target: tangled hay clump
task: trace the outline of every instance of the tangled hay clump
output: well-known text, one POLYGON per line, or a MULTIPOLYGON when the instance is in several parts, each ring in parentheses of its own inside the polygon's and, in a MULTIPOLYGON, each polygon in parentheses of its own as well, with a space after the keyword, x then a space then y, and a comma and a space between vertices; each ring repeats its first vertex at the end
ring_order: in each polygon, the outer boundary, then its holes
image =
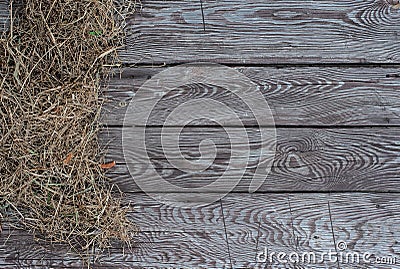
POLYGON ((129 241, 136 228, 126 217, 126 208, 122 206, 120 192, 110 185, 101 166, 103 159, 98 142, 99 119, 101 104, 100 82, 108 74, 106 66, 111 65, 117 60, 117 50, 122 44, 124 38, 122 14, 134 10, 124 5, 117 7, 113 0, 25 0, 16 12, 15 8, 16 4, 10 3, 12 16, 9 32, 5 33, 0 42, 0 204, 8 213, 12 212, 25 227, 36 234, 41 234, 51 241, 69 243, 76 251, 89 250, 95 247, 107 247, 113 239, 129 241))

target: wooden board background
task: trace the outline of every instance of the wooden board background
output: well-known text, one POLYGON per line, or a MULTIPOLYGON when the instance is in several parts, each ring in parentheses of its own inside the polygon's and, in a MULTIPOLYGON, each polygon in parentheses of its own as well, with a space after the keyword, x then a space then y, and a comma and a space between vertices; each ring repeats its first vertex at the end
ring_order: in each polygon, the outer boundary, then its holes
MULTIPOLYGON (((258 192, 299 191, 354 191, 395 192, 399 190, 399 179, 400 129, 396 128, 375 129, 371 128, 331 129, 300 128, 278 128, 277 133, 277 143, 275 159, 272 166, 272 170, 258 192)), ((185 132, 180 145, 181 152, 188 160, 194 160, 198 158, 195 153, 198 149, 199 142, 205 139, 212 139, 220 152, 218 159, 204 159, 213 165, 203 173, 181 173, 171 165, 167 159, 160 143, 155 139, 150 139, 159 136, 159 128, 153 128, 148 131, 149 142, 148 151, 152 158, 154 167, 161 175, 175 184, 186 188, 203 186, 212 182, 220 177, 230 160, 230 144, 219 128, 213 128, 189 127, 185 132)), ((109 175, 124 191, 142 192, 133 181, 136 173, 145 173, 147 165, 147 155, 136 152, 131 152, 135 158, 126 163, 122 149, 121 134, 121 128, 109 128, 103 135, 111 141, 106 158, 117 161, 117 166, 109 175), (127 169, 127 164, 131 167, 132 176, 127 169)), ((234 192, 248 192, 249 184, 255 171, 248 169, 234 192)), ((258 165, 257 147, 250 154, 249 168, 254 168, 258 165)), ((256 144, 257 139, 257 129, 247 129, 255 135, 249 137, 252 144, 256 144)), ((162 188, 155 186, 153 192, 162 192, 162 188)), ((247 157, 243 155, 243 162, 247 161, 247 157)), ((237 170, 238 174, 243 171, 237 170)))
MULTIPOLYGON (((400 75, 400 70, 396 67, 380 68, 357 67, 289 67, 285 68, 269 67, 249 67, 237 66, 237 70, 252 80, 269 104, 277 126, 329 126, 333 127, 342 126, 400 126, 400 75)), ((115 78, 108 82, 102 123, 112 126, 122 126, 127 106, 143 83, 157 73, 165 70, 165 68, 124 68, 121 75, 117 69, 115 78)), ((159 119, 163 114, 175 108, 176 104, 173 98, 168 104, 168 100, 161 103, 156 109, 155 117, 151 118, 147 125, 164 125, 159 119)), ((251 126, 257 123, 247 115, 246 108, 239 107, 235 110, 245 126, 251 126)), ((236 100, 227 99, 223 100, 215 92, 204 92, 210 98, 214 98, 228 104, 236 100)), ((252 109, 265 109, 252 107, 252 109)))
POLYGON ((8 26, 8 22, 9 12, 8 5, 8 1, 0 1, 0 32, 2 32, 6 30, 8 26))
POLYGON ((274 1, 252 0, 203 0, 204 25, 199 1, 176 1, 148 0, 143 2, 143 9, 129 21, 127 46, 121 53, 123 61, 127 63, 142 63, 153 64, 207 61, 236 64, 276 64, 289 63, 293 64, 316 63, 399 63, 400 55, 398 50, 400 13, 384 0, 354 0, 332 1, 319 0, 315 1, 278 0, 274 1))
MULTIPOLYGON (((334 243, 343 240, 347 243, 350 250, 362 253, 368 251, 378 256, 398 255, 400 246, 399 219, 400 200, 397 194, 318 194, 314 193, 290 194, 273 194, 230 194, 219 202, 196 209, 181 209, 162 205, 143 194, 127 194, 127 199, 134 200, 136 204, 129 216, 143 229, 134 240, 130 249, 126 248, 123 252, 120 246, 116 245, 92 264, 93 268, 253 268, 280 268, 278 261, 271 264, 256 263, 257 252, 266 247, 271 251, 295 252, 300 253, 312 251, 319 255, 324 251, 334 250, 334 243)), ((34 242, 32 236, 23 231, 5 228, 1 237, 0 264, 3 268, 63 267, 78 268, 82 267, 79 257, 66 251, 62 246, 50 246, 34 242)), ((327 262, 323 264, 317 264, 312 268, 347 268, 345 264, 327 262)), ((385 265, 364 265, 356 268, 389 268, 385 265)), ((301 268, 311 268, 306 265, 296 264, 301 268)), ((399 268, 395 265, 390 268, 399 268)))
MULTIPOLYGON (((125 193, 125 202, 134 205, 128 215, 142 230, 132 241, 132 248, 116 244, 106 253, 98 253, 98 259, 90 264, 93 268, 283 268, 277 260, 267 264, 256 263, 256 254, 265 247, 272 251, 293 252, 313 251, 318 254, 331 249, 337 250, 337 242, 346 242, 348 251, 371 252, 377 257, 395 256, 399 262, 393 265, 365 264, 344 264, 326 261, 320 264, 286 264, 284 268, 400 268, 400 68, 399 40, 400 11, 392 7, 384 0, 303 1, 221 0, 185 1, 141 0, 141 10, 128 19, 126 47, 120 51, 123 69, 105 84, 101 139, 107 153, 107 160, 116 160, 117 166, 107 174, 125 193), (271 173, 256 193, 248 194, 248 187, 256 166, 260 142, 256 133, 269 126, 258 126, 245 107, 237 106, 235 110, 243 122, 254 146, 249 154, 250 162, 241 181, 231 194, 212 204, 198 208, 184 209, 165 205, 151 199, 134 182, 135 173, 146 173, 143 153, 135 150, 133 159, 126 161, 122 147, 123 121, 127 107, 143 83, 158 73, 179 63, 205 61, 226 64, 250 78, 256 85, 270 105, 277 129, 277 147, 271 173), (128 171, 128 166, 134 171, 133 176, 128 171)), ((175 184, 187 187, 202 186, 215 180, 229 161, 229 142, 221 128, 209 122, 194 122, 185 128, 181 141, 181 152, 188 159, 199 158, 199 141, 212 138, 219 151, 217 159, 205 159, 213 164, 203 173, 182 174, 170 165, 158 140, 162 117, 177 104, 171 99, 160 103, 153 118, 148 123, 148 152, 158 173, 175 184)), ((66 246, 43 244, 34 240, 31 234, 4 222, 0 240, 0 268, 85 268, 78 255, 72 253, 66 246)), ((0 0, 0 26, 7 22, 6 1, 0 0)), ((234 101, 200 87, 209 96, 216 96, 229 104, 234 101)), ((223 128, 235 129, 228 114, 223 128)), ((192 98, 189 91, 176 98, 192 98)), ((166 126, 165 130, 173 133, 175 126, 166 126)), ((163 192, 162 188, 154 185, 154 192, 163 192)), ((130 128, 133 136, 141 128, 130 128)))

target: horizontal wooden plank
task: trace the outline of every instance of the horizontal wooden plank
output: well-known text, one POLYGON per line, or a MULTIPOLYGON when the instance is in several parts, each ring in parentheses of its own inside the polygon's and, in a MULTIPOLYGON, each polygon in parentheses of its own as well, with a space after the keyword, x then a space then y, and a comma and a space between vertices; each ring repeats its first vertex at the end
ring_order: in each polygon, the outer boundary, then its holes
POLYGON ((0 33, 5 31, 8 27, 9 15, 9 9, 8 4, 9 4, 7 0, 1 0, 0 3, 0 33))
MULTIPOLYGON (((293 194, 230 194, 219 202, 204 207, 183 209, 160 204, 143 194, 127 193, 125 201, 135 203, 135 208, 130 215, 143 231, 133 239, 136 243, 124 250, 117 243, 106 253, 99 254, 97 262, 92 264, 92 268, 220 268, 283 268, 283 264, 275 257, 272 263, 257 261, 257 254, 265 248, 272 252, 295 253, 300 254, 312 252, 319 257, 330 250, 335 251, 335 245, 342 241, 346 242, 348 249, 344 253, 355 252, 362 253, 368 251, 380 257, 394 256, 399 258, 400 214, 400 197, 396 194, 343 193, 339 194, 303 193, 293 194)), ((65 253, 60 249, 35 243, 26 232, 14 230, 10 232, 6 227, 1 237, 0 262, 6 268, 27 267, 31 268, 66 267, 80 267, 80 261, 71 254, 65 253)), ((300 263, 290 264, 299 268, 338 268, 337 263, 326 258, 323 262, 314 264, 300 263)), ((399 268, 397 264, 388 266, 374 264, 343 264, 339 268, 399 268)))
POLYGON ((370 263, 362 262, 356 266, 349 265, 350 259, 343 258, 341 268, 375 268, 379 269, 396 268, 400 268, 400 198, 398 194, 381 194, 377 195, 371 194, 333 194, 329 196, 332 219, 333 230, 336 244, 341 246, 344 250, 338 249, 337 251, 344 254, 357 253, 361 256, 366 253, 371 253, 370 263), (387 258, 388 263, 378 263, 379 259, 383 262, 382 258, 387 258), (390 262, 391 257, 395 259, 395 263, 390 262))
MULTIPOLYGON (((400 190, 399 180, 400 128, 354 128, 346 129, 280 128, 277 131, 277 141, 276 152, 271 171, 258 191, 262 192, 289 191, 386 191, 391 192, 400 190)), ((179 186, 191 189, 205 186, 219 179, 230 163, 238 164, 231 171, 233 176, 238 175, 241 179, 234 192, 248 192, 250 183, 254 175, 254 171, 258 164, 261 145, 268 146, 269 141, 260 141, 257 128, 247 128, 248 138, 251 146, 249 152, 245 150, 248 146, 246 140, 239 137, 229 140, 224 130, 220 128, 187 127, 181 134, 179 148, 174 147, 167 144, 161 144, 160 135, 161 128, 146 128, 146 150, 135 144, 135 139, 126 143, 133 143, 125 150, 128 155, 126 162, 122 148, 121 128, 111 128, 103 134, 103 144, 111 140, 106 157, 117 162, 117 166, 108 172, 108 176, 125 191, 140 191, 135 182, 135 178, 146 174, 153 175, 147 179, 151 183, 155 176, 151 172, 153 168, 167 181, 179 186), (172 165, 171 161, 183 160, 183 158, 193 163, 192 169, 186 165, 180 170, 172 165), (235 148, 249 155, 231 157, 231 141, 244 141, 235 143, 235 148), (212 140, 217 150, 214 153, 214 146, 202 146, 200 155, 199 146, 201 141, 208 141, 212 140), (199 170, 195 163, 210 165, 204 170, 199 170), (177 156, 166 158, 163 148, 168 151, 168 156, 177 156), (149 157, 153 165, 149 166, 149 157), (129 174, 128 165, 132 174, 129 174), (180 152, 183 157, 179 157, 180 152)), ((169 191, 164 186, 154 185, 154 192, 169 191)), ((140 129, 132 129, 131 137, 135 137, 135 132, 140 132, 140 129)))
MULTIPOLYGON (((255 91, 260 92, 268 103, 276 125, 299 126, 388 126, 400 125, 400 97, 398 93, 400 89, 399 70, 395 68, 335 68, 307 67, 301 68, 239 67, 235 69, 255 83, 255 91)), ((246 104, 244 100, 237 96, 232 95, 229 90, 216 89, 198 86, 195 90, 192 86, 185 89, 180 86, 178 95, 172 91, 168 96, 160 98, 165 91, 154 90, 150 98, 161 99, 153 109, 145 105, 149 99, 135 99, 138 109, 136 114, 126 116, 142 119, 146 111, 153 111, 146 124, 151 125, 168 125, 181 124, 181 121, 189 118, 187 113, 181 115, 175 120, 166 121, 166 117, 180 106, 189 102, 203 98, 209 98, 222 103, 234 111, 229 114, 223 113, 223 109, 214 111, 211 116, 225 125, 237 125, 237 116, 244 125, 262 125, 264 122, 257 122, 251 110, 265 113, 265 107, 260 107, 255 104, 246 104)), ((128 104, 135 98, 135 94, 145 81, 164 69, 140 68, 128 68, 123 70, 122 75, 117 75, 108 82, 108 88, 105 92, 106 100, 103 109, 103 116, 102 123, 110 125, 123 125, 128 104)), ((215 122, 198 120, 190 123, 192 125, 215 125, 215 122)), ((202 110, 209 112, 211 105, 208 101, 202 110)), ((198 114, 198 110, 194 110, 188 113, 198 114)))
POLYGON ((126 31, 128 36, 126 48, 120 52, 124 63, 150 63, 154 64, 205 61, 240 64, 245 63, 259 64, 286 63, 399 63, 400 54, 398 50, 400 14, 384 0, 302 1, 301 5, 296 0, 282 1, 244 0, 203 0, 204 26, 200 1, 180 1, 147 0, 142 2, 142 9, 128 21, 128 27, 126 31))
MULTIPOLYGON (((227 244, 225 238, 225 232, 223 228, 222 215, 220 203, 213 204, 199 208, 182 209, 170 207, 160 204, 143 194, 127 194, 126 202, 134 205, 128 214, 130 219, 140 228, 141 232, 133 238, 130 247, 115 243, 109 250, 103 253, 97 252, 97 261, 93 264, 93 268, 109 268, 113 265, 117 268, 125 267, 138 268, 146 268, 150 267, 167 268, 185 265, 191 267, 225 268, 227 261, 227 244)), ((50 266, 57 267, 83 265, 78 256, 67 252, 68 248, 62 245, 52 247, 34 242, 32 238, 26 231, 13 229, 8 230, 6 226, 1 237, 0 258, 5 263, 27 266, 50 266)))
MULTIPOLYGON (((179 233, 166 231, 164 232, 143 232, 136 236, 133 247, 123 249, 119 247, 112 248, 102 253, 97 254, 97 261, 92 264, 100 267, 101 266, 107 268, 108 264, 121 265, 129 265, 137 267, 144 266, 154 266, 158 265, 164 268, 178 266, 184 263, 188 266, 208 265, 212 268, 222 268, 226 262, 224 256, 224 252, 227 246, 223 234, 219 237, 217 233, 187 232, 179 233)), ((54 266, 52 267, 84 266, 79 256, 74 254, 65 252, 59 247, 54 247, 44 246, 34 242, 30 237, 19 236, 16 234, 9 238, 6 247, 0 248, 1 260, 6 263, 10 264, 14 263, 26 266, 54 266)))
POLYGON ((232 230, 239 231, 240 239, 233 237, 230 246, 231 257, 236 261, 234 268, 383 268, 399 268, 398 261, 400 257, 399 246, 400 227, 398 223, 400 219, 400 197, 396 194, 379 194, 353 193, 327 194, 309 193, 307 194, 255 194, 251 195, 237 194, 232 194, 223 199, 223 206, 228 238, 232 230), (268 262, 254 262, 256 250, 261 250, 266 247, 270 253, 282 252, 286 254, 296 253, 300 256, 305 253, 314 253, 318 262, 314 264, 300 261, 294 265, 281 263, 275 258, 272 263, 268 262), (323 262, 318 261, 328 251, 341 253, 344 257, 357 253, 360 257, 367 252, 371 253, 371 264, 353 261, 349 258, 330 259, 326 255, 323 262), (394 257, 398 260, 396 264, 378 264, 373 261, 379 257, 394 257), (348 245, 346 249, 340 249, 344 244, 348 245), (335 240, 331 240, 334 233, 335 240))
POLYGON ((322 194, 305 195, 301 194, 266 194, 242 195, 232 194, 223 199, 223 207, 230 251, 234 268, 312 268, 334 268, 336 264, 328 261, 324 261, 315 265, 304 262, 295 263, 290 261, 285 264, 279 262, 276 256, 271 255, 272 263, 268 257, 265 262, 261 253, 275 253, 283 252, 287 254, 294 253, 299 254, 313 252, 316 256, 320 256, 322 252, 334 248, 333 238, 329 218, 326 195, 322 194))

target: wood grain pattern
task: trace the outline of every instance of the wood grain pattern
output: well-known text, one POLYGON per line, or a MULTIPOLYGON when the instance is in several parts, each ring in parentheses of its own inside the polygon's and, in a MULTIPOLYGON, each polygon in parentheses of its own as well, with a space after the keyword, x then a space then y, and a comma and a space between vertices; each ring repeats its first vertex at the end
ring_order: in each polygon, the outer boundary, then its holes
POLYGON ((373 257, 397 257, 397 264, 371 264, 352 262, 345 259, 340 263, 325 257, 324 262, 315 265, 302 263, 287 265, 280 264, 281 268, 395 268, 399 268, 398 261, 400 256, 399 245, 399 208, 400 197, 396 194, 382 194, 350 193, 332 194, 304 193, 302 194, 256 194, 250 195, 232 194, 223 199, 223 205, 227 227, 228 235, 240 233, 239 239, 233 236, 230 246, 231 257, 237 262, 235 268, 279 268, 279 263, 275 259, 273 263, 254 263, 254 254, 256 249, 266 247, 271 251, 282 251, 288 254, 294 252, 300 254, 312 251, 319 258, 330 250, 333 252, 338 251, 346 255, 353 252, 362 253, 367 252, 374 253, 373 257), (341 251, 334 246, 342 241, 347 242, 348 249, 341 251))
MULTIPOLYGON (((120 245, 116 244, 109 251, 100 255, 98 261, 92 264, 92 268, 274 268, 280 268, 284 266, 275 258, 272 263, 256 262, 257 252, 266 247, 271 251, 300 254, 312 251, 319 257, 324 252, 335 249, 335 243, 344 240, 348 245, 348 251, 369 251, 378 256, 400 256, 399 246, 400 198, 397 194, 375 194, 359 193, 323 194, 319 193, 277 194, 231 194, 214 204, 199 208, 183 209, 162 205, 143 194, 127 193, 126 202, 133 202, 136 206, 130 215, 143 231, 134 240, 133 248, 124 250, 120 245)), ((39 247, 25 231, 7 231, 1 236, 0 261, 4 268, 80 268, 79 260, 70 255, 62 254, 57 248, 39 247)), ((369 269, 398 268, 398 265, 385 266, 374 264, 339 264, 341 268, 360 268, 369 269)), ((322 263, 314 264, 312 268, 338 268, 337 263, 326 260, 322 263)), ((287 268, 310 268, 310 264, 287 264, 287 268)))
MULTIPOLYGON (((254 82, 257 86, 256 90, 261 92, 271 108, 276 125, 303 126, 366 126, 391 126, 400 125, 400 97, 398 93, 400 89, 399 70, 395 68, 322 68, 318 67, 288 68, 281 69, 270 67, 237 67, 236 69, 254 82)), ((221 102, 234 110, 236 115, 226 115, 215 113, 215 117, 228 125, 232 122, 236 123, 235 116, 239 117, 244 125, 252 126, 257 124, 253 115, 248 108, 263 112, 265 108, 248 106, 239 98, 233 98, 228 91, 215 92, 214 90, 199 87, 197 96, 193 89, 180 90, 178 94, 172 94, 162 99, 153 110, 153 114, 148 121, 148 125, 173 125, 173 122, 165 123, 166 116, 178 106, 190 100, 207 97, 221 102)), ((132 101, 138 89, 145 81, 164 69, 138 68, 129 68, 123 70, 122 74, 115 77, 109 81, 105 96, 106 100, 103 110, 103 123, 110 125, 122 125, 128 104, 132 101)), ((205 125, 200 121, 194 121, 191 125, 205 125)), ((156 91, 152 98, 159 98, 161 93, 156 91)), ((144 111, 151 108, 142 107, 138 101, 138 107, 144 111)), ((138 113, 135 117, 145 117, 138 113)), ((206 125, 216 125, 212 121, 206 125)), ((204 111, 209 110, 205 106, 204 111)))
MULTIPOLYGON (((400 167, 400 73, 396 64, 400 64, 399 37, 400 12, 383 0, 302 1, 224 0, 203 0, 204 26, 200 1, 180 1, 144 0, 140 11, 128 20, 126 48, 119 51, 126 66, 154 66, 199 61, 208 61, 229 64, 253 81, 269 104, 278 127, 276 153, 271 172, 257 193, 248 194, 249 183, 258 164, 259 148, 273 143, 259 139, 260 128, 246 106, 237 98, 220 89, 194 85, 165 97, 157 106, 147 128, 147 153, 135 147, 129 160, 125 160, 122 148, 121 131, 127 106, 143 83, 165 68, 124 68, 122 74, 108 81, 104 93, 103 123, 111 128, 103 130, 100 138, 104 147, 108 144, 107 160, 116 160, 118 165, 107 174, 125 193, 124 203, 133 205, 127 216, 142 229, 128 247, 115 242, 107 252, 100 253, 90 268, 310 268, 310 264, 298 263, 281 264, 276 258, 270 263, 257 262, 257 253, 265 247, 271 251, 289 253, 314 252, 318 255, 330 250, 337 250, 337 243, 346 241, 347 251, 370 252, 376 257, 396 257, 398 264, 350 264, 328 261, 313 265, 313 268, 336 268, 393 269, 400 268, 400 167), (230 161, 232 145, 226 135, 227 128, 237 137, 235 145, 243 153, 232 158, 247 165, 242 179, 233 192, 218 202, 202 207, 184 209, 164 205, 151 199, 138 188, 128 170, 129 165, 134 176, 148 172, 145 160, 148 153, 157 172, 176 185, 192 188, 206 185, 217 180, 230 161), (179 156, 168 140, 165 146, 160 144, 160 128, 169 112, 182 101, 205 96, 225 103, 232 107, 246 127, 247 138, 232 125, 232 115, 216 115, 223 120, 224 130, 211 121, 192 122, 181 134, 179 152, 189 161, 199 160, 211 166, 201 172, 183 173, 172 166, 165 157, 163 150, 179 156), (217 146, 216 152, 200 146, 208 138, 217 146), (245 155, 248 143, 250 147, 249 157, 245 155), (337 190, 344 193, 324 193, 337 190), (360 191, 385 193, 360 193, 360 191)), ((65 245, 41 245, 27 231, 13 228, 6 222, 0 237, 0 268, 85 268, 79 256, 70 252, 65 245)), ((8 1, 0 0, 0 32, 6 29, 8 18, 8 1)), ((175 133, 172 121, 165 132, 175 133)), ((164 192, 163 186, 154 186, 154 192, 164 192)), ((138 128, 131 128, 133 140, 137 135, 138 128)), ((232 172, 240 174, 244 171, 238 166, 232 172)))
MULTIPOLYGON (((372 254, 371 259, 372 264, 367 264, 363 262, 359 265, 350 268, 376 268, 380 269, 393 268, 399 268, 400 250, 400 196, 397 194, 351 194, 345 195, 337 194, 333 194, 329 197, 332 216, 333 230, 336 243, 343 242, 347 243, 347 249, 343 252, 344 254, 352 252, 363 254, 368 252, 372 254), (377 258, 396 258, 396 264, 379 264, 373 261, 377 258)), ((346 268, 350 265, 345 265, 346 259, 342 263, 342 268, 346 268)))
POLYGON ((0 33, 5 31, 8 27, 9 14, 8 1, 6 0, 1 0, 0 3, 0 33))
MULTIPOLYGON (((347 129, 279 128, 277 132, 277 145, 275 159, 272 166, 272 170, 259 190, 260 192, 297 191, 399 191, 399 184, 400 128, 355 128, 347 129)), ((184 173, 173 167, 164 155, 159 137, 160 128, 147 128, 147 153, 139 149, 131 152, 128 164, 134 177, 138 173, 142 174, 151 169, 147 164, 148 153, 156 170, 167 180, 179 186, 193 188, 207 185, 220 177, 229 162, 230 155, 230 142, 222 129, 213 127, 205 128, 188 127, 181 137, 179 151, 189 160, 195 161, 199 159, 199 142, 210 138, 217 147, 217 155, 203 150, 203 161, 212 164, 209 168, 203 172, 184 173)), ((107 175, 125 191, 140 191, 127 169, 122 149, 121 128, 109 128, 108 134, 104 134, 103 141, 112 140, 107 153, 107 158, 117 161, 117 166, 107 175)), ((257 166, 260 143, 269 145, 267 141, 259 141, 258 128, 247 128, 251 148, 248 167, 234 192, 248 192, 248 187, 254 173, 252 169, 257 166)), ((164 145, 170 152, 179 150, 164 145)), ((162 191, 159 186, 154 186, 155 192, 162 191)), ((237 171, 239 176, 243 171, 239 168, 237 171)), ((247 157, 243 155, 243 161, 247 161, 247 157)), ((243 142, 243 149, 248 145, 243 142)))
POLYGON ((288 268, 324 268, 332 268, 336 265, 328 260, 314 266, 302 262, 298 263, 288 262, 286 265, 278 262, 277 257, 273 256, 272 262, 259 260, 263 256, 256 257, 259 252, 265 252, 266 248, 270 254, 282 252, 287 254, 313 252, 318 256, 321 252, 334 248, 327 204, 326 195, 320 194, 309 195, 305 194, 265 194, 243 195, 233 194, 223 199, 223 206, 231 255, 235 268, 278 268, 284 266, 288 268))
MULTIPOLYGON (((162 268, 175 267, 184 264, 188 266, 208 265, 212 268, 221 268, 225 264, 224 251, 227 246, 223 236, 215 232, 203 233, 201 231, 187 232, 172 232, 168 230, 164 231, 142 232, 134 238, 135 241, 133 246, 124 248, 118 245, 102 253, 98 253, 97 261, 92 263, 95 267, 109 268, 111 264, 117 267, 121 265, 128 266, 128 265, 140 268, 150 266, 158 266, 162 268)), ((19 265, 29 268, 36 266, 46 268, 51 267, 55 268, 64 267, 85 267, 78 255, 65 252, 65 246, 52 247, 35 243, 29 235, 15 234, 8 239, 5 247, 0 248, 0 259, 1 263, 19 265)), ((175 227, 168 227, 172 229, 175 227)))
MULTIPOLYGON (((127 194, 125 202, 134 205, 128 215, 131 220, 136 223, 142 231, 132 239, 131 247, 115 243, 106 253, 98 253, 97 261, 93 264, 93 268, 108 268, 112 267, 119 268, 125 267, 134 268, 165 268, 185 266, 190 267, 224 268, 226 261, 225 253, 227 246, 223 226, 221 208, 219 203, 197 208, 181 209, 163 205, 152 200, 144 194, 127 194)), ((0 259, 3 263, 13 264, 28 267, 32 266, 55 267, 83 266, 78 257, 71 255, 62 255, 66 251, 61 246, 57 248, 51 248, 47 245, 43 246, 33 242, 32 237, 24 231, 10 231, 6 228, 1 238, 0 259)))
POLYGON ((122 60, 126 63, 150 63, 154 64, 205 61, 240 64, 241 63, 261 64, 280 63, 399 63, 400 53, 398 49, 400 13, 383 0, 305 1, 300 2, 293 0, 285 1, 241 0, 211 0, 203 1, 203 5, 206 31, 203 30, 201 9, 199 1, 174 1, 148 0, 143 2, 143 9, 129 20, 127 48, 121 51, 122 60))

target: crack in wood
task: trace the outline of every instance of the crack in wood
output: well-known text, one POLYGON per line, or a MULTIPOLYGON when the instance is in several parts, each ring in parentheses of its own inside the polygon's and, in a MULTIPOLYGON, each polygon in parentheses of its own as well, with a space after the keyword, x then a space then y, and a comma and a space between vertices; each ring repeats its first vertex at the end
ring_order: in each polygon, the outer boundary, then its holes
POLYGON ((202 17, 203 29, 205 33, 206 30, 205 23, 205 19, 203 5, 203 0, 200 0, 201 11, 202 17))
POLYGON ((229 244, 227 231, 225 217, 223 207, 222 200, 220 200, 220 204, 222 216, 224 228, 225 235, 227 246, 228 255, 230 264, 230 268, 232 269, 233 268, 232 259, 231 257, 229 244))
MULTIPOLYGON (((338 251, 336 239, 333 226, 333 222, 332 218, 331 207, 329 199, 330 199, 330 195, 328 195, 328 200, 327 200, 329 216, 330 226, 331 224, 331 229, 333 240, 335 251, 337 254, 338 252, 338 251)), ((337 263, 338 269, 341 269, 340 264, 338 259, 337 258, 337 263)))

